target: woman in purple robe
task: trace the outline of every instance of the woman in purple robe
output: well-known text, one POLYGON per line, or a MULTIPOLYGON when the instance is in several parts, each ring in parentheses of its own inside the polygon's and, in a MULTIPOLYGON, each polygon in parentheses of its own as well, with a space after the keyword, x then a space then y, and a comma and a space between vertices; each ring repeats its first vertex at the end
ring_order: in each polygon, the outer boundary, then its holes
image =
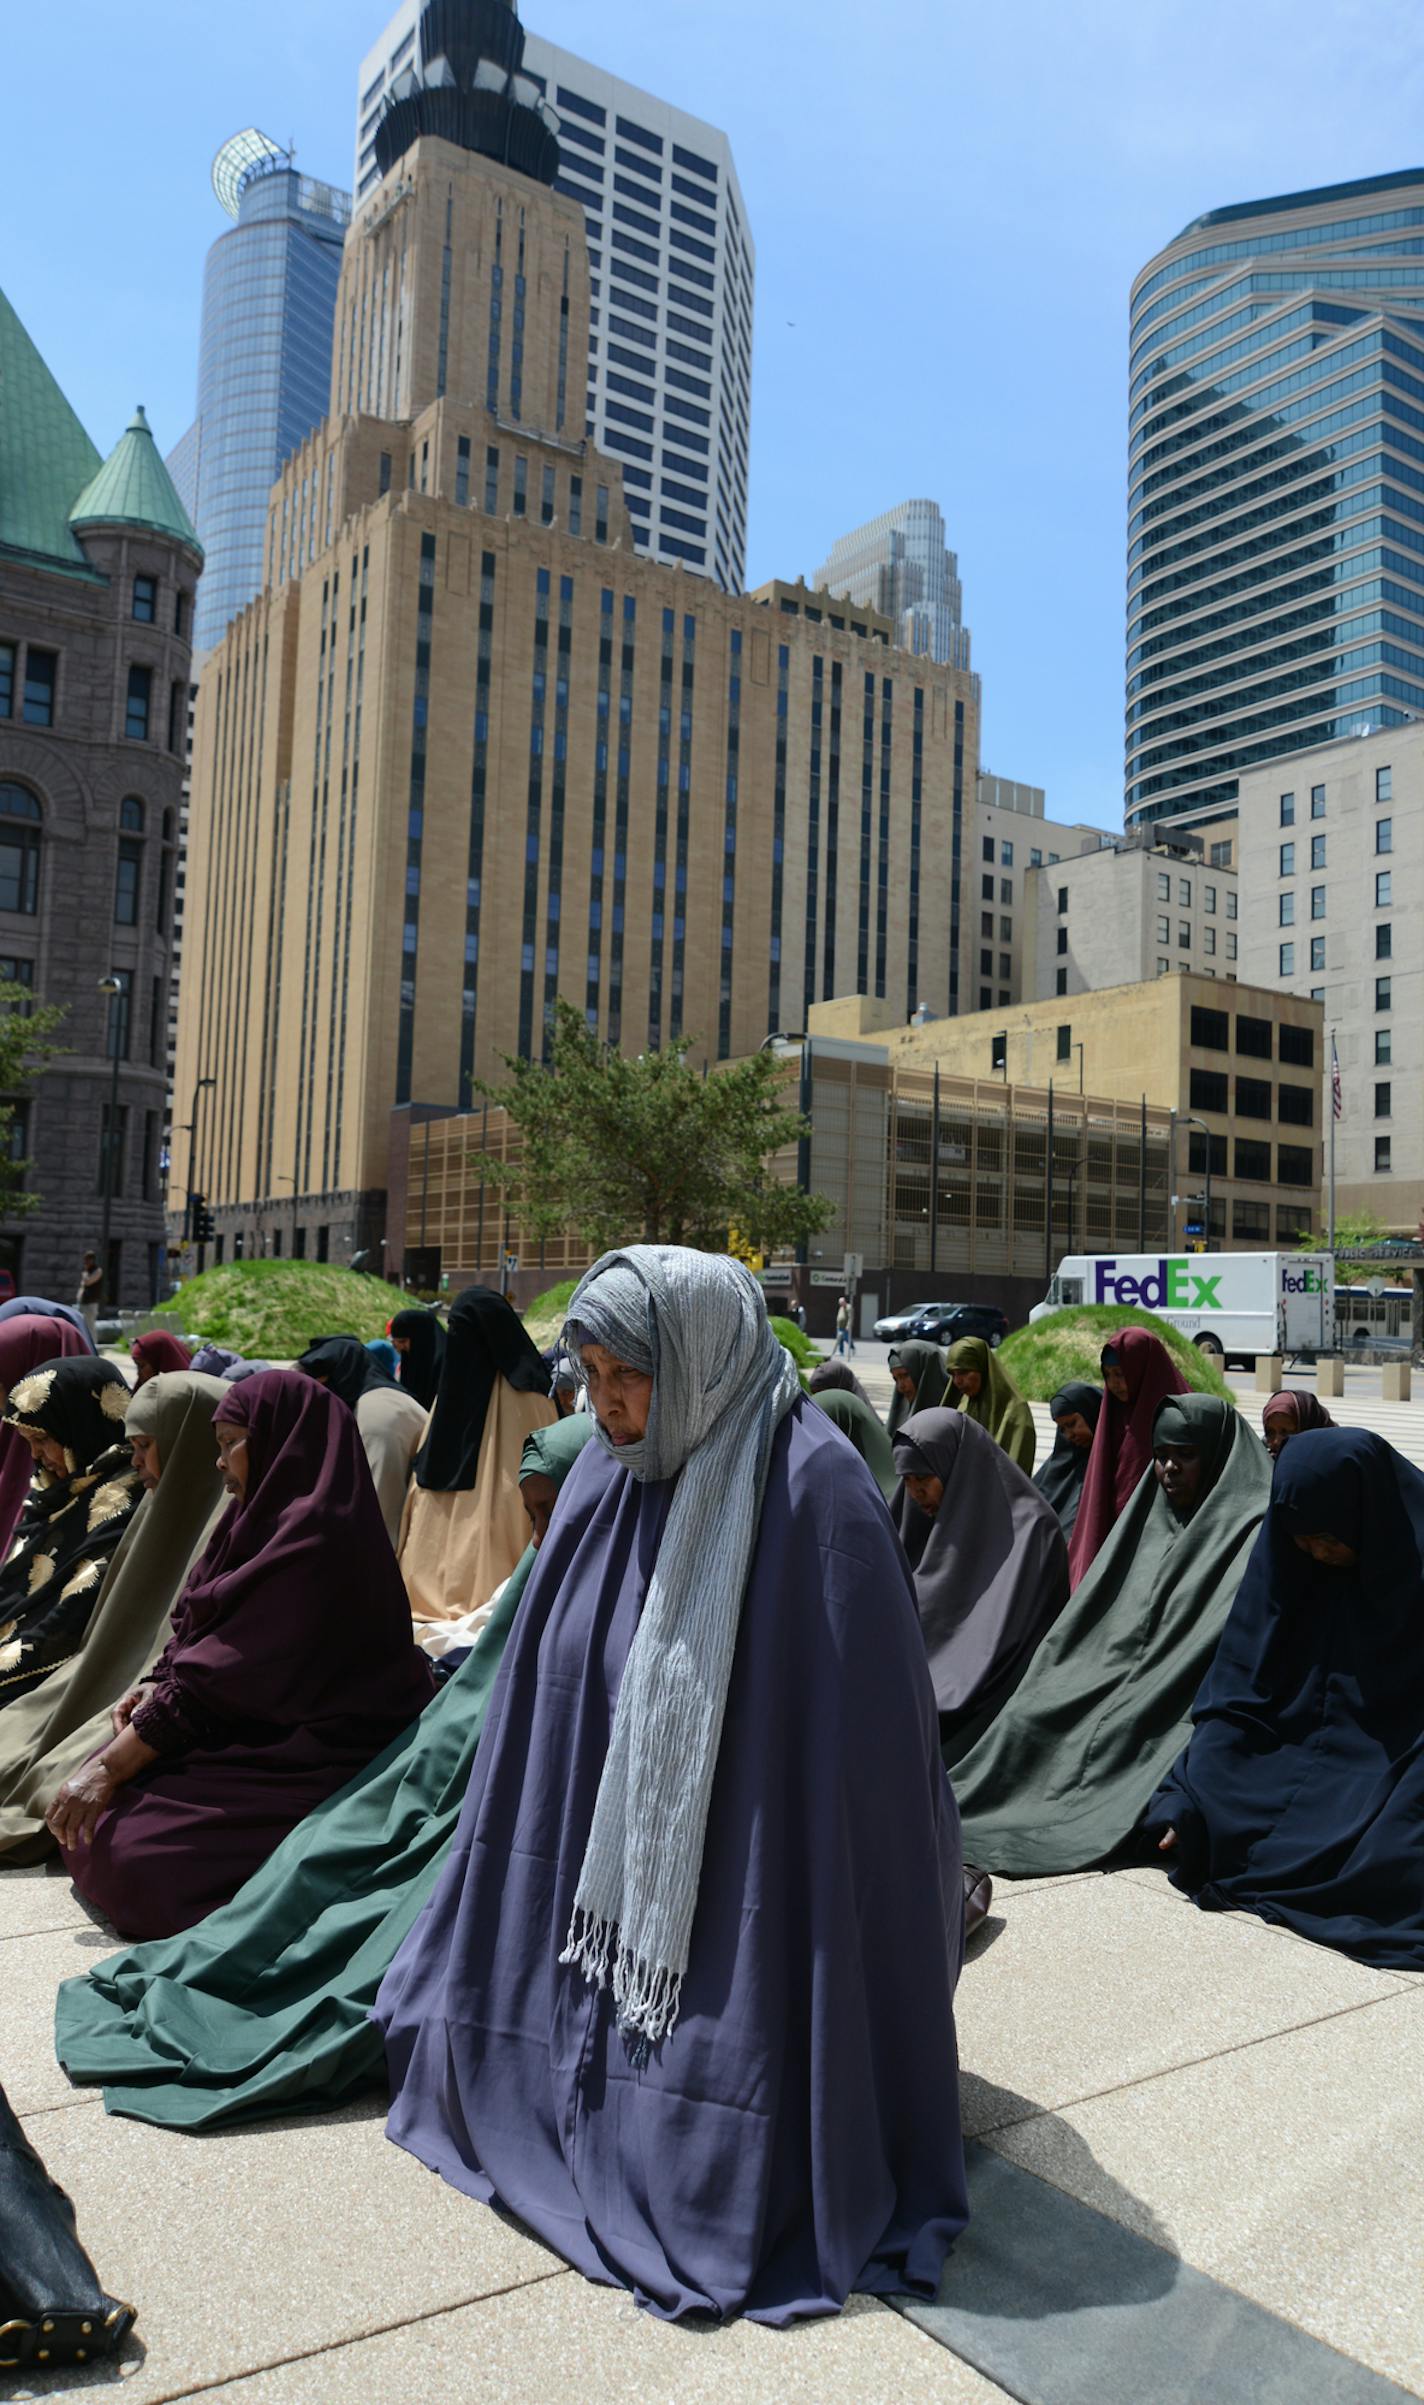
POLYGON ((674 1248, 637 1247, 603 1257, 575 1293, 567 1336, 598 1425, 566 1486, 515 1624, 449 1863, 377 1999, 393 2089, 391 2137, 470 2195, 508 2208, 588 2278, 625 2288, 660 2317, 702 2312, 782 2323, 839 2310, 852 2290, 934 2296, 948 2249, 967 2219, 952 2005, 962 1951, 961 1853, 913 1590, 874 1478, 801 1391, 754 1280, 736 1263, 674 1248))
POLYGON ((412 1643, 409 1608, 351 1411, 313 1380, 292 1371, 259 1374, 226 1391, 214 1419, 219 1466, 231 1503, 173 1612, 173 1636, 147 1682, 115 1708, 115 1738, 70 1778, 48 1817, 76 1886, 127 1939, 173 1936, 228 1901, 305 1815, 361 1769, 416 1717, 435 1690, 429 1668, 412 1643))

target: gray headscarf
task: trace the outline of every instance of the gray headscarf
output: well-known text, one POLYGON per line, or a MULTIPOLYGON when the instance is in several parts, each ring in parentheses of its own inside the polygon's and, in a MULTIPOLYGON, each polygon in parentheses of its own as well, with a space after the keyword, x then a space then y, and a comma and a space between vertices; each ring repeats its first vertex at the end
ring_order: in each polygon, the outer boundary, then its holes
POLYGON ((708 1811, 739 1624, 773 1438, 801 1392, 795 1367, 769 1325, 762 1289, 738 1262, 677 1247, 635 1246, 605 1256, 586 1274, 571 1300, 565 1341, 577 1362, 579 1346, 592 1341, 654 1380, 646 1433, 638 1443, 614 1447, 599 1428, 597 1441, 638 1480, 677 1480, 645 1604, 624 1672, 564 1954, 598 1988, 611 1982, 620 2028, 653 2047, 675 2027, 698 1893, 708 1811))

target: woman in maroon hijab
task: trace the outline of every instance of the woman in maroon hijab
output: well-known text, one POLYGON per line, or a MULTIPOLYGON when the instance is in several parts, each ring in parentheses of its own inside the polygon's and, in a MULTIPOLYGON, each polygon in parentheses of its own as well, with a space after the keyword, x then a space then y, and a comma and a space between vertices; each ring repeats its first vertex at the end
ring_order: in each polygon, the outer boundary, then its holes
POLYGON ((151 1330, 134 1337, 130 1349, 136 1370, 135 1388, 140 1387, 153 1377, 167 1373, 185 1372, 192 1368, 193 1353, 177 1337, 165 1330, 151 1330))
POLYGON ((1144 1328, 1126 1327, 1116 1332, 1100 1354, 1106 1394, 1096 1427, 1082 1496, 1069 1547, 1071 1585, 1077 1588, 1153 1458, 1153 1425, 1158 1405, 1169 1396, 1190 1391, 1162 1342, 1144 1328))
MULTIPOLYGON (((39 1368, 59 1359, 93 1354, 88 1339, 64 1320, 24 1314, 0 1321, 0 1410, 11 1390, 39 1368)), ((23 1435, 11 1425, 0 1431, 0 1563, 7 1559, 35 1469, 35 1461, 23 1435)))
POLYGON ((68 1781, 49 1818, 77 1887, 129 1939, 168 1936, 188 1927, 231 1898, 292 1828, 405 1729, 435 1692, 431 1672, 412 1642, 409 1606, 372 1484, 354 1415, 334 1395, 299 1372, 258 1373, 224 1393, 215 1423, 219 1467, 232 1502, 173 1612, 173 1635, 149 1682, 115 1709, 115 1738, 68 1781))

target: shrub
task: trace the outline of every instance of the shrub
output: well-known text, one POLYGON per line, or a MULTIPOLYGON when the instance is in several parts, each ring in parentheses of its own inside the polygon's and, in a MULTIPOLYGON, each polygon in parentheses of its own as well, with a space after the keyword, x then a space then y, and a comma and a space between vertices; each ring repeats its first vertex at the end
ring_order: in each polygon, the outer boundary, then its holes
POLYGON ((1066 1383, 1077 1380, 1101 1386, 1100 1354, 1114 1328, 1139 1326, 1160 1338, 1191 1390, 1234 1400, 1233 1394, 1214 1362, 1181 1333, 1150 1312, 1123 1305, 1074 1307, 1053 1313, 1012 1333, 1004 1342, 998 1357, 1024 1398, 1045 1402, 1066 1383))
POLYGON ((185 1282, 154 1322, 222 1345, 246 1357, 291 1361, 323 1334, 352 1333, 366 1340, 383 1334, 390 1318, 406 1301, 397 1288, 380 1279, 333 1265, 293 1260, 257 1260, 223 1264, 185 1282))

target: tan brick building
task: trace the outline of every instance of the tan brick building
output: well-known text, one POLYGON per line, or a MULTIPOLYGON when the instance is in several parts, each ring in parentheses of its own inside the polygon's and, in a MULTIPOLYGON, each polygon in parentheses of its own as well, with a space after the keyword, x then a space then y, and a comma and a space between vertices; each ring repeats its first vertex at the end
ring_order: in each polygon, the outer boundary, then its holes
POLYGON ((776 1029, 799 1030, 817 998, 860 985, 905 1019, 921 1000, 938 1012, 959 1008, 962 941, 955 896, 972 813, 979 724, 972 677, 892 649, 886 623, 796 586, 736 597, 635 553, 618 467, 584 439, 584 371, 591 325, 601 340, 634 301, 615 257, 592 277, 580 208, 549 188, 558 148, 510 88, 498 118, 496 68, 482 61, 468 94, 446 86, 402 103, 388 142, 407 141, 353 220, 337 304, 332 415, 291 460, 271 499, 267 585, 206 664, 198 717, 177 1089, 217 1079, 207 1182, 227 1248, 290 1247, 338 1258, 383 1240, 391 1110, 465 1107, 506 1055, 538 1056, 556 995, 579 1007, 610 1042, 637 1051, 689 1035, 700 1058, 744 1056, 776 1029))

